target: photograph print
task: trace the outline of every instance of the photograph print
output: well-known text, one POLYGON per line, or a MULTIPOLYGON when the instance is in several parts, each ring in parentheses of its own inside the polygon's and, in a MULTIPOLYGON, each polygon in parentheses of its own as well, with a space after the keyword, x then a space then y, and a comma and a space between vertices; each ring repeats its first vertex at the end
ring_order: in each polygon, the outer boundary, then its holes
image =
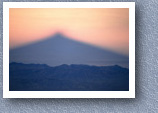
POLYGON ((9 8, 9 92, 20 91, 129 91, 129 18, 129 8, 9 8))

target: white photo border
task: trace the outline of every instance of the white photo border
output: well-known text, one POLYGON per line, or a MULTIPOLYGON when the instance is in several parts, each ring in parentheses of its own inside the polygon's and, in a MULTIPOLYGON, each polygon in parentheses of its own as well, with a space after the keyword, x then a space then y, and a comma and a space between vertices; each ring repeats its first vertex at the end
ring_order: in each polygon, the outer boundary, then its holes
POLYGON ((3 98, 135 98, 135 2, 3 2, 3 98), (9 91, 9 8, 129 8, 129 91, 9 91))

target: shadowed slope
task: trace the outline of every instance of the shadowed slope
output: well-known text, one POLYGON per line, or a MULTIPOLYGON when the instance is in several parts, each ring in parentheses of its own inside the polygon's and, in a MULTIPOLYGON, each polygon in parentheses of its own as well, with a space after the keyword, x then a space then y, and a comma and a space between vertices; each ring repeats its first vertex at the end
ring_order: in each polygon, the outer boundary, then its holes
POLYGON ((47 66, 49 65, 39 64, 30 64, 14 63, 10 63, 9 72, 10 76, 9 77, 9 87, 10 91, 128 91, 129 89, 129 70, 116 65, 114 66, 97 66, 81 65, 71 64, 73 65, 68 65, 64 64, 59 66, 53 67, 47 66))

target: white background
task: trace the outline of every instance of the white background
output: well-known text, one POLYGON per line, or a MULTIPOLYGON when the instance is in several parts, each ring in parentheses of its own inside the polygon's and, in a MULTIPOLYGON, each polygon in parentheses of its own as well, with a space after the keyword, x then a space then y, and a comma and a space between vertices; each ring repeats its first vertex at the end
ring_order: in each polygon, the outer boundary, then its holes
POLYGON ((96 2, 83 2, 85 3, 79 2, 53 2, 47 3, 49 2, 36 2, 38 3, 32 2, 25 2, 27 3, 21 2, 10 2, 6 3, 3 3, 3 98, 135 98, 135 3, 131 2, 111 2, 113 3, 105 2, 100 2, 102 3, 96 2), (129 91, 9 91, 9 8, 129 8, 129 91))

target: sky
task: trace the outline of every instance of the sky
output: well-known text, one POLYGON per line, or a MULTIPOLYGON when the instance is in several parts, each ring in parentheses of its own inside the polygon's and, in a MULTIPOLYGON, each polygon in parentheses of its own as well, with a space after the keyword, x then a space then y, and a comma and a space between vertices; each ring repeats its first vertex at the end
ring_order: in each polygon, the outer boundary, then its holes
POLYGON ((74 40, 90 44, 96 46, 114 51, 118 53, 123 54, 129 56, 129 9, 127 8, 10 8, 9 11, 9 45, 10 49, 16 48, 24 45, 48 38, 50 36, 52 36, 57 33, 60 33, 74 40))

